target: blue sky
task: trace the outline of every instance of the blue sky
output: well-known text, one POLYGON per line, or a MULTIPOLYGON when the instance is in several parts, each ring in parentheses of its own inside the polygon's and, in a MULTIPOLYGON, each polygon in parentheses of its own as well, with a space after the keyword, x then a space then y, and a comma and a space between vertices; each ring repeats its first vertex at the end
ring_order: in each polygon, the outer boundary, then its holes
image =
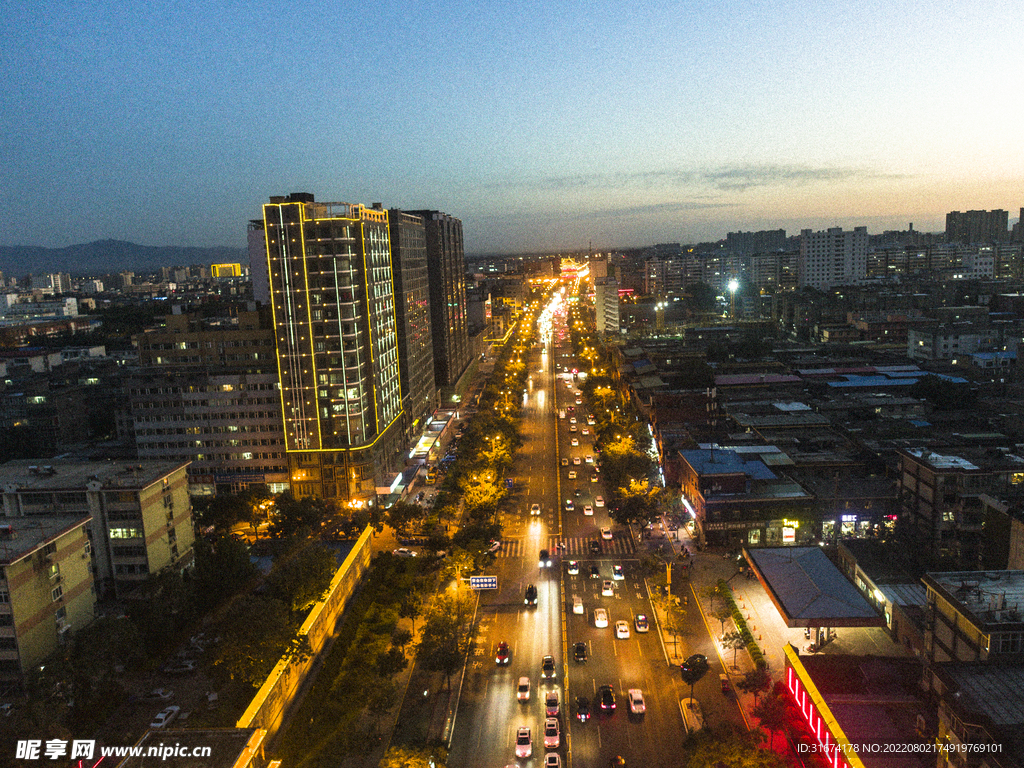
POLYGON ((67 0, 45 5, 9 2, 0 41, 0 97, 5 126, 0 135, 0 244, 56 247, 110 237, 149 245, 244 246, 246 225, 270 195, 309 190, 319 199, 445 210, 463 220, 467 252, 562 250, 718 239, 735 230, 868 225, 871 232, 900 228, 941 231, 947 210, 1005 208, 1014 220, 1023 201, 1021 13, 1017 2, 717 2, 417 2, 154 2, 148 5, 98 0, 67 0))

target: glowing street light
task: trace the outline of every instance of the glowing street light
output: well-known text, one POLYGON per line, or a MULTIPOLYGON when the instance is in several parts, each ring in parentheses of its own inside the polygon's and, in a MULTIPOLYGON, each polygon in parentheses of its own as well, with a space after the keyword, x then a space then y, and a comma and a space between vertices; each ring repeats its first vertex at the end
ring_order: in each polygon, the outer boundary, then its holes
POLYGON ((735 295, 739 285, 738 281, 735 279, 731 279, 728 284, 728 288, 731 296, 731 305, 730 318, 735 318, 735 295))

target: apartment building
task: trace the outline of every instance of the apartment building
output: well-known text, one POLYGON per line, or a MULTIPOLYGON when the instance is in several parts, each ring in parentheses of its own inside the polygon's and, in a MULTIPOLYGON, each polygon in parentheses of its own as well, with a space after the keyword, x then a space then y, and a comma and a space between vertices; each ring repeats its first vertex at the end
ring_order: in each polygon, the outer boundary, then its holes
POLYGON ((0 487, 3 499, 3 513, 12 525, 69 516, 82 520, 89 543, 94 582, 100 595, 125 595, 138 583, 166 569, 185 570, 193 563, 194 532, 188 490, 187 462, 126 462, 122 461, 82 462, 54 460, 51 465, 41 465, 25 461, 13 461, 0 466, 0 487))
POLYGON ((798 271, 800 287, 808 286, 821 290, 827 290, 836 286, 853 285, 864 281, 867 275, 868 236, 866 227, 858 227, 849 232, 837 227, 822 231, 802 230, 798 271))
POLYGON ((922 578, 927 594, 925 629, 925 685, 938 701, 938 741, 950 747, 936 752, 940 768, 951 766, 975 768, 1017 766, 1024 752, 1024 571, 1001 570, 928 573, 922 578))
POLYGON ((7 506, 13 480, 5 474, 0 484, 4 499, 4 516, 0 518, 0 686, 21 687, 27 673, 55 652, 77 631, 93 620, 96 597, 92 569, 91 544, 86 531, 92 515, 87 511, 33 515, 17 515, 7 506))

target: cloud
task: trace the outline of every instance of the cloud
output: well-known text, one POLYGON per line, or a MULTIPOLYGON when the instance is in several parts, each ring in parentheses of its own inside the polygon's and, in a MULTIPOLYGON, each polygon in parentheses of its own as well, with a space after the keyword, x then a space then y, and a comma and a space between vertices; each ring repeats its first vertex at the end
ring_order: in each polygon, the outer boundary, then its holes
POLYGON ((604 173, 600 172, 528 178, 504 178, 485 183, 483 188, 541 191, 558 191, 588 189, 596 191, 645 189, 741 191, 759 187, 791 187, 823 182, 879 180, 902 180, 909 176, 847 167, 817 167, 797 165, 759 164, 755 165, 727 166, 713 169, 697 170, 670 169, 650 171, 604 173))

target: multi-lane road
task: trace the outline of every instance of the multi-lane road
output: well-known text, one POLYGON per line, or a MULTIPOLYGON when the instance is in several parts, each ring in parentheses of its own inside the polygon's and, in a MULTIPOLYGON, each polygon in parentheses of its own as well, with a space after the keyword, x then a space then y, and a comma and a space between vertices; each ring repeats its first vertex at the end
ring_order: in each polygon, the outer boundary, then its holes
POLYGON ((678 701, 685 693, 677 669, 668 667, 630 532, 614 527, 606 508, 596 507, 596 497, 606 494, 602 482, 591 482, 596 466, 585 461, 588 455, 595 457, 593 432, 582 434, 587 425, 585 404, 576 405, 576 383, 556 369, 567 349, 550 347, 550 353, 537 348, 530 353, 530 382, 524 395, 523 446, 516 463, 516 507, 504 512, 503 546, 491 572, 498 576, 499 589, 481 594, 477 653, 471 658, 454 727, 449 765, 458 766, 543 766, 546 752, 557 751, 564 766, 603 766, 619 755, 630 765, 657 766, 675 765, 685 736, 678 701), (556 750, 544 750, 544 693, 557 689, 561 700, 561 746, 556 750), (516 758, 516 732, 522 725, 532 729, 533 751, 531 758, 516 758), (612 685, 617 703, 614 712, 602 712, 598 704, 598 687, 612 685), (641 688, 647 707, 644 715, 631 715, 627 690, 641 688), (582 696, 591 702, 592 719, 582 724, 576 717, 576 698, 582 696), (517 701, 517 682, 523 675, 530 678, 531 696, 526 702, 517 701), (542 680, 541 665, 545 654, 556 659, 556 677, 542 680), (503 641, 509 644, 511 655, 508 665, 495 664, 497 646, 503 641), (577 642, 586 643, 588 661, 576 662, 572 655, 577 642), (650 632, 636 632, 636 614, 650 616, 650 632), (608 613, 609 626, 595 627, 595 610, 600 607, 608 613), (537 586, 537 606, 523 604, 528 585, 537 586), (629 638, 616 638, 615 622, 628 622, 629 638), (552 567, 539 566, 540 550, 551 552, 552 567), (573 597, 582 598, 583 614, 573 613, 573 597), (612 528, 612 539, 602 539, 600 528, 612 528), (621 566, 623 579, 613 579, 613 566, 621 566), (569 561, 577 561, 579 574, 570 575, 569 561), (534 503, 541 506, 540 516, 529 513, 534 503), (612 595, 604 594, 606 581, 612 582, 612 595), (593 515, 584 515, 585 505, 594 506, 593 515), (566 500, 573 500, 574 511, 566 511, 566 500), (570 432, 572 417, 578 430, 570 432))

